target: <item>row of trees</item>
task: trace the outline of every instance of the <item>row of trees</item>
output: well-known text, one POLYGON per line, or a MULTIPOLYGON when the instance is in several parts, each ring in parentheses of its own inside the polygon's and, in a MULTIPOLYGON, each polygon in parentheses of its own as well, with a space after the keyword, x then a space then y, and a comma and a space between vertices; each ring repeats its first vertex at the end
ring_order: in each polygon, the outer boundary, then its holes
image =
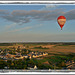
POLYGON ((5 67, 8 67, 8 69, 28 69, 28 67, 34 67, 35 65, 39 68, 37 69, 46 69, 53 68, 49 65, 46 65, 39 62, 38 63, 36 59, 35 62, 33 59, 29 60, 31 59, 26 59, 20 60, 22 59, 18 60, 13 60, 15 61, 9 60, 6 62, 1 59, 0 60, 0 69, 5 69, 5 67))
POLYGON ((40 63, 37 59, 33 59, 29 60, 31 59, 27 59, 23 58, 25 59, 13 60, 8 60, 6 63, 4 60, 0 59, 0 69, 5 69, 3 68, 8 67, 10 69, 28 69, 28 67, 32 67, 36 65, 38 68, 39 69, 50 69, 48 68, 53 69, 62 69, 63 67, 67 67, 66 66, 65 62, 60 59, 56 59, 52 60, 53 59, 48 60, 48 61, 50 65, 46 64, 43 64, 40 60, 40 63), (56 61, 57 60, 59 61, 56 61))
POLYGON ((8 67, 8 69, 27 69, 27 61, 30 59, 26 59, 22 60, 21 59, 12 61, 13 60, 7 60, 7 62, 3 61, 5 60, 0 59, 0 69, 5 69, 5 67, 8 67))

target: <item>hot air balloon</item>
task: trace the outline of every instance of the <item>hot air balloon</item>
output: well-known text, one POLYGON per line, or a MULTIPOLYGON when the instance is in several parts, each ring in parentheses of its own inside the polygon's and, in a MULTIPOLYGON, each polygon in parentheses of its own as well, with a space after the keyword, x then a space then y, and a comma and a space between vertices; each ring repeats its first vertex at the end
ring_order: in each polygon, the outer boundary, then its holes
POLYGON ((59 16, 57 19, 57 21, 59 25, 61 27, 61 31, 66 21, 66 18, 63 16, 59 16))

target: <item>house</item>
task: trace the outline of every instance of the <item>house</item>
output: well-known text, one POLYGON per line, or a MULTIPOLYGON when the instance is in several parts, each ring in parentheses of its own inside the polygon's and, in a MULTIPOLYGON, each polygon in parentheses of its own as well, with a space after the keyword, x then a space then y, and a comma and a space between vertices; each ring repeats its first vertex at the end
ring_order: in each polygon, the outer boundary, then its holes
POLYGON ((7 60, 7 58, 5 57, 2 58, 5 60, 7 60))
POLYGON ((7 66, 5 66, 4 69, 9 69, 9 67, 7 66))
POLYGON ((37 57, 39 57, 39 54, 36 54, 37 57))
POLYGON ((17 56, 22 56, 21 53, 16 53, 17 56))
POLYGON ((42 54, 40 51, 39 54, 42 54))
POLYGON ((43 55, 45 55, 45 52, 43 52, 43 55))
POLYGON ((47 55, 48 55, 47 51, 46 54, 47 55))
POLYGON ((11 54, 8 53, 7 52, 5 57, 7 58, 11 58, 11 54))
POLYGON ((34 52, 30 52, 33 54, 34 54, 34 52))
POLYGON ((1 54, 1 49, 0 52, 1 54))
POLYGON ((75 64, 74 60, 68 60, 67 62, 66 60, 66 65, 68 70, 73 69, 75 69, 75 64))
POLYGON ((16 56, 13 58, 17 59, 21 59, 21 56, 14 55, 16 56))
POLYGON ((31 57, 33 56, 28 56, 29 59, 33 58, 31 57))
POLYGON ((27 48, 25 46, 22 48, 27 48))
POLYGON ((30 52, 30 53, 26 55, 30 56, 34 53, 30 52))
POLYGON ((0 55, 0 58, 4 58, 4 56, 0 55))
POLYGON ((14 49, 17 50, 17 49, 18 48, 14 49))
POLYGON ((3 53, 3 51, 0 52, 3 53))
POLYGON ((34 52, 34 54, 38 54, 38 52, 34 52))
POLYGON ((28 69, 33 70, 34 70, 38 69, 36 65, 34 66, 32 66, 32 65, 28 67, 28 69))
POLYGON ((36 64, 34 67, 34 70, 38 69, 37 68, 36 64))
POLYGON ((75 63, 73 64, 72 64, 68 66, 67 65, 67 69, 75 69, 75 63))
POLYGON ((34 54, 31 56, 34 58, 36 58, 36 55, 34 54))
POLYGON ((35 58, 39 57, 39 54, 33 54, 32 57, 35 58))
POLYGON ((66 62, 66 66, 70 65, 71 64, 75 62, 72 60, 71 61, 69 60, 67 61, 66 62))
POLYGON ((39 54, 36 54, 36 57, 39 57, 39 54))
POLYGON ((8 53, 6 53, 5 57, 8 58, 14 58, 16 56, 8 53))
POLYGON ((42 54, 39 54, 39 56, 42 56, 42 54))
POLYGON ((48 53, 44 52, 43 55, 48 55, 48 53))
POLYGON ((20 56, 16 56, 13 58, 20 58, 20 56))
POLYGON ((7 59, 2 59, 6 62, 9 60, 7 59))
POLYGON ((50 67, 49 70, 50 71, 51 71, 50 67))
POLYGON ((25 57, 21 56, 20 59, 23 59, 25 57))
POLYGON ((28 55, 23 55, 24 58, 28 58, 28 55))
POLYGON ((75 63, 73 59, 72 62, 73 63, 75 63))

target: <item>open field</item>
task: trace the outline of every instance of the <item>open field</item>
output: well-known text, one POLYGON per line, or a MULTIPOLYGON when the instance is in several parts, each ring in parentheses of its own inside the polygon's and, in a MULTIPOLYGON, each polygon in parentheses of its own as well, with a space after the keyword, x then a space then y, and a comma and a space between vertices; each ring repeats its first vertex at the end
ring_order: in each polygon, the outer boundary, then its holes
POLYGON ((66 54, 71 53, 75 53, 75 45, 67 45, 53 44, 42 44, 44 43, 40 44, 34 44, 36 43, 30 44, 31 43, 27 44, 21 44, 23 43, 19 44, 14 44, 10 46, 0 46, 0 48, 9 48, 13 47, 17 48, 19 45, 21 48, 24 47, 32 51, 46 52, 48 52, 50 54, 58 54, 65 53, 66 54), (36 48, 35 49, 35 47, 36 47, 36 48), (40 47, 42 48, 39 48, 40 47))
POLYGON ((41 45, 39 46, 44 47, 50 48, 48 49, 36 49, 32 48, 34 49, 31 48, 31 51, 35 51, 46 52, 53 54, 58 54, 63 53, 67 54, 68 53, 75 53, 75 45, 43 45, 45 46, 41 45))

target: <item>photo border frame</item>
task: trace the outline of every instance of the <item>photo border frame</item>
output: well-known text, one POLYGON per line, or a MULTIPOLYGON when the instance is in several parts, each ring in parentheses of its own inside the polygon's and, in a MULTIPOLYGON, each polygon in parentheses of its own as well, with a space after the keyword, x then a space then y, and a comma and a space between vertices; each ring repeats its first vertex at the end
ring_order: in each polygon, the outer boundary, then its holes
MULTIPOLYGON (((65 74, 70 73, 68 74, 72 73, 71 74, 75 74, 74 71, 75 73, 75 70, 49 70, 51 71, 47 70, 37 70, 33 71, 32 69, 31 71, 29 70, 24 71, 26 70, 6 70, 2 69, 3 70, 0 70, 1 75, 2 74, 6 73, 4 74, 8 74, 9 71, 9 74, 16 73, 14 74, 19 73, 20 75, 20 71, 22 75, 22 73, 25 74, 51 74, 49 73, 54 74, 59 74, 57 73, 61 74, 65 74)), ((7 1, 3 0, 3 1, 0 0, 0 5, 16 5, 14 4, 19 5, 23 4, 21 5, 26 4, 30 4, 28 5, 33 4, 54 4, 65 5, 63 4, 70 5, 75 5, 75 1, 25 1, 27 0, 21 1, 7 1)))

